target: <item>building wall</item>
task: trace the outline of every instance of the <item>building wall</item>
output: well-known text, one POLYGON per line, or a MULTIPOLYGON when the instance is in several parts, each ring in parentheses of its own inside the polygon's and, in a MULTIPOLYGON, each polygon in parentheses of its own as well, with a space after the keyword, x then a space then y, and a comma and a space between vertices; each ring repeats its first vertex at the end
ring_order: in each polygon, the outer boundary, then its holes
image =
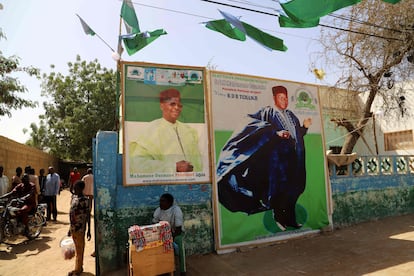
MULTIPOLYGON (((383 155, 410 155, 414 154, 414 149, 412 147, 389 151, 385 151, 384 136, 385 133, 414 129, 414 120, 412 119, 414 114, 414 82, 396 84, 389 92, 386 97, 388 102, 385 104, 384 99, 379 96, 376 97, 371 108, 372 115, 363 131, 363 135, 365 142, 361 137, 358 141, 354 149, 359 155, 372 155, 376 154, 383 155), (399 96, 404 96, 404 114, 402 114, 398 102, 399 96)), ((351 91, 324 86, 319 87, 325 136, 325 141, 328 150, 330 146, 339 146, 343 145, 344 138, 347 132, 343 127, 338 127, 330 120, 334 118, 345 118, 356 124, 360 118, 354 114, 362 114, 361 108, 366 100, 368 93, 355 93, 351 91)))
MULTIPOLYGON (((160 185, 125 187, 122 184, 122 156, 118 154, 117 133, 113 132, 98 132, 94 152, 95 197, 95 230, 97 258, 97 275, 103 275, 122 268, 126 268, 128 232, 128 227, 135 224, 140 225, 151 224, 152 213, 158 205, 159 196, 163 193, 168 192, 174 195, 184 214, 186 255, 210 253, 215 251, 215 247, 212 203, 213 197, 211 184, 175 185, 160 185)), ((342 227, 366 221, 379 219, 384 217, 414 212, 414 157, 399 157, 405 159, 403 167, 400 159, 393 157, 366 156, 360 158, 362 168, 358 170, 351 163, 346 171, 337 172, 335 166, 330 166, 330 181, 332 190, 333 208, 333 227, 342 227), (369 170, 369 163, 371 159, 375 159, 378 165, 376 169, 369 170), (393 165, 384 169, 385 159, 393 165)))
MULTIPOLYGON (((360 114, 362 104, 361 99, 358 95, 347 90, 324 86, 320 86, 319 88, 322 111, 324 134, 326 149, 333 147, 340 147, 344 144, 345 138, 348 132, 344 127, 338 127, 331 119, 346 119, 355 124, 360 118, 354 114, 360 114)), ((379 149, 378 153, 384 153, 383 138, 383 134, 378 119, 376 123, 376 140, 374 139, 374 120, 370 118, 363 132, 363 138, 360 138, 354 148, 354 152, 356 152, 360 155, 372 155, 376 154, 376 148, 379 149), (375 144, 377 141, 377 147, 375 144)))
POLYGON ((342 166, 339 171, 334 165, 330 166, 330 176, 333 204, 333 223, 334 227, 342 227, 366 221, 375 220, 390 216, 406 214, 414 212, 414 156, 400 156, 390 155, 388 156, 366 156, 358 157, 358 165, 355 163, 348 165, 345 170, 342 166))
POLYGON ((95 199, 95 232, 97 252, 97 270, 102 276, 106 273, 126 266, 127 255, 128 228, 133 225, 145 225, 152 224, 152 216, 155 208, 159 206, 159 199, 160 195, 167 192, 172 194, 183 211, 184 217, 185 246, 187 255, 209 253, 214 251, 213 221, 211 200, 212 196, 211 184, 160 185, 124 187, 122 179, 122 156, 117 153, 117 141, 118 137, 115 132, 98 132, 96 140, 94 161, 95 199))
POLYGON ((14 141, 0 135, 0 163, 4 168, 4 173, 9 179, 11 181, 12 176, 15 175, 15 169, 18 167, 22 167, 23 171, 25 166, 29 165, 35 169, 36 174, 39 174, 39 169, 44 168, 47 174, 47 169, 50 165, 54 166, 56 171, 58 172, 58 159, 49 154, 44 152, 40 150, 14 141))

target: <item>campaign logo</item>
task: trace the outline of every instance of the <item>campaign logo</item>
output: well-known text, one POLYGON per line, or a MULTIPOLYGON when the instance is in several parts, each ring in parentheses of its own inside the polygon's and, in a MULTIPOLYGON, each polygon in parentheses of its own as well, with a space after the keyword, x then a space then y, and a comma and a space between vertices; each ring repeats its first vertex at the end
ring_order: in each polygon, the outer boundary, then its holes
POLYGON ((303 88, 299 88, 298 90, 297 88, 295 95, 295 99, 294 99, 296 103, 295 107, 299 109, 302 109, 315 110, 316 108, 315 104, 317 104, 317 101, 315 97, 313 97, 312 93, 307 90, 308 89, 303 88))

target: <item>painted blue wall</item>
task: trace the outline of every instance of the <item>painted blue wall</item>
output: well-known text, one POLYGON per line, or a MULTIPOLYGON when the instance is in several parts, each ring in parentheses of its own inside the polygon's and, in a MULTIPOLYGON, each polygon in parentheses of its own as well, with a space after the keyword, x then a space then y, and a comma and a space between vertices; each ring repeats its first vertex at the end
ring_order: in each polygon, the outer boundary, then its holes
POLYGON ((339 168, 330 164, 330 180, 332 192, 333 208, 333 221, 334 227, 342 227, 366 221, 375 220, 390 216, 400 215, 414 212, 414 173, 412 164, 414 160, 412 156, 363 156, 358 158, 356 162, 347 166, 339 168), (376 166, 371 165, 374 159, 376 166))
POLYGON ((104 132, 98 132, 95 142, 96 153, 94 157, 95 207, 95 219, 97 259, 97 270, 102 275, 107 272, 126 266, 127 255, 128 229, 131 225, 146 225, 151 224, 152 215, 159 202, 160 195, 167 192, 172 194, 184 213, 185 246, 187 255, 208 253, 214 251, 213 221, 211 200, 212 196, 211 184, 162 185, 124 187, 122 180, 122 155, 117 154, 118 144, 117 146, 118 136, 116 132, 104 132))
MULTIPOLYGON (((151 224, 152 213, 158 205, 159 196, 167 191, 172 194, 184 212, 186 253, 188 255, 214 252, 214 234, 212 204, 212 188, 210 184, 133 186, 125 188, 122 183, 122 155, 118 154, 118 136, 116 132, 98 132, 94 145, 95 205, 95 232, 97 260, 97 275, 104 275, 108 272, 121 269, 127 267, 127 254, 128 228, 133 224, 142 225, 151 224)), ((346 169, 330 166, 330 181, 332 190, 333 210, 333 223, 335 227, 340 227, 371 220, 379 219, 388 216, 410 213, 414 212, 414 170, 414 157, 380 157, 376 156, 359 158, 361 168, 352 163, 346 169), (379 166, 370 170, 374 158, 379 166), (390 161, 393 166, 383 166, 386 160, 390 161)))

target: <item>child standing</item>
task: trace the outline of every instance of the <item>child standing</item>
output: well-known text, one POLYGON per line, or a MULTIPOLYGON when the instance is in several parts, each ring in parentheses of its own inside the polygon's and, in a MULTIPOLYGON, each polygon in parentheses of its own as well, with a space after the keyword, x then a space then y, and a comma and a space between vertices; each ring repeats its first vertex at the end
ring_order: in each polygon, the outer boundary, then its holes
POLYGON ((67 236, 72 236, 75 245, 76 255, 75 270, 68 273, 68 276, 76 276, 81 274, 83 270, 83 263, 85 243, 85 237, 86 225, 87 227, 87 236, 88 242, 91 238, 90 227, 90 210, 89 201, 88 197, 83 194, 83 191, 85 187, 84 181, 79 180, 74 183, 73 188, 74 192, 71 198, 70 213, 69 211, 70 221, 70 228, 67 236))

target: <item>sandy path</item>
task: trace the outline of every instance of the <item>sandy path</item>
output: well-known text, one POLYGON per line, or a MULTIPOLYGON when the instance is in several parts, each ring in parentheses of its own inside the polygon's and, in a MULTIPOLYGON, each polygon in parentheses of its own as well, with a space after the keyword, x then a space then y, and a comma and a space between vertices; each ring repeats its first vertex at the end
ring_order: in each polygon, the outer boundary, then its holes
MULTIPOLYGON (((70 192, 65 190, 57 197, 58 213, 57 222, 49 221, 47 226, 43 228, 42 232, 36 240, 26 242, 24 238, 14 241, 12 245, 8 246, 4 244, 0 244, 0 275, 5 276, 28 275, 26 276, 61 275, 67 275, 68 272, 74 269, 75 259, 65 261, 61 253, 60 241, 67 233, 69 226, 69 218, 70 192)), ((92 230, 92 238, 90 242, 86 241, 84 261, 84 272, 82 275, 88 276, 95 275, 95 259, 89 255, 94 251, 94 235, 92 230)), ((91 221, 93 230, 93 218, 91 221)))

